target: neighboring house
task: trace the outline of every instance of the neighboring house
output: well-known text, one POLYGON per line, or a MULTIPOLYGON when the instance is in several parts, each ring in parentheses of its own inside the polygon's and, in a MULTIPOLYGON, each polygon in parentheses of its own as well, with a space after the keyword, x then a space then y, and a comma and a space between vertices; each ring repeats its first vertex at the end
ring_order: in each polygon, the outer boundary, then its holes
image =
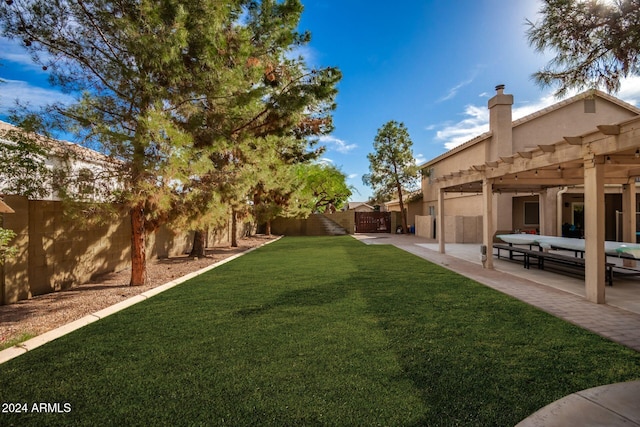
MULTIPOLYGON (((488 103, 490 114, 490 130, 447 152, 421 165, 423 200, 422 218, 416 232, 423 237, 437 237, 435 222, 438 212, 438 192, 447 179, 459 177, 477 169, 497 168, 502 164, 513 161, 513 156, 531 156, 531 150, 552 150, 551 145, 568 136, 578 135, 598 130, 597 125, 609 125, 637 117, 640 113, 638 108, 597 90, 587 91, 515 121, 511 119, 513 96, 503 93, 503 86, 498 86, 496 95, 488 103)), ((583 210, 584 204, 583 190, 579 184, 563 185, 561 180, 557 179, 557 185, 546 185, 544 197, 545 213, 539 212, 540 202, 538 193, 527 187, 525 180, 545 177, 551 179, 560 177, 561 172, 570 173, 571 166, 558 163, 554 168, 534 171, 531 177, 523 176, 513 176, 514 182, 520 177, 521 189, 507 192, 498 189, 493 199, 494 224, 493 229, 497 231, 536 232, 551 235, 560 235, 569 233, 573 236, 583 236, 584 224, 583 210), (541 218, 547 218, 545 225, 541 224, 541 218)), ((445 215, 444 232, 446 242, 470 243, 482 242, 482 222, 483 201, 480 188, 461 187, 459 192, 449 190, 444 198, 445 215)), ((622 211, 622 185, 606 186, 606 240, 617 240, 620 235, 620 221, 616 226, 616 211, 622 211)))
POLYGON ((375 211, 375 207, 371 206, 364 202, 348 202, 347 207, 346 205, 345 210, 349 211, 362 212, 371 212, 375 211))
POLYGON ((547 235, 570 233, 572 238, 584 236, 585 276, 585 293, 588 300, 598 303, 605 303, 605 239, 636 242, 637 180, 640 175, 640 109, 597 90, 585 92, 518 120, 512 121, 513 96, 504 94, 504 86, 499 85, 495 96, 489 100, 490 131, 479 136, 422 165, 423 216, 417 218, 417 235, 437 237, 440 252, 446 252, 446 242, 482 242, 483 267, 493 269, 492 242, 496 233, 520 231, 536 232, 547 235))
MULTIPOLYGON (((65 141, 52 139, 37 135, 33 138, 47 155, 43 160, 47 169, 53 172, 51 180, 43 185, 48 188, 48 195, 38 198, 44 200, 56 200, 60 198, 55 186, 66 186, 68 191, 72 192, 80 200, 103 201, 108 200, 108 194, 114 189, 118 187, 118 174, 121 164, 108 156, 80 145, 65 141)), ((1 139, 2 143, 11 144, 11 132, 22 132, 19 128, 7 123, 0 121, 0 133, 10 136, 1 139)), ((2 175, 0 172, 0 193, 3 193, 2 175)))
MULTIPOLYGON (((423 196, 421 191, 409 193, 404 195, 404 208, 407 213, 407 221, 410 228, 415 225, 415 220, 416 216, 421 216, 423 211, 422 202, 423 196)), ((400 212, 400 206, 399 199, 395 199, 388 202, 384 203, 386 212, 400 212)))

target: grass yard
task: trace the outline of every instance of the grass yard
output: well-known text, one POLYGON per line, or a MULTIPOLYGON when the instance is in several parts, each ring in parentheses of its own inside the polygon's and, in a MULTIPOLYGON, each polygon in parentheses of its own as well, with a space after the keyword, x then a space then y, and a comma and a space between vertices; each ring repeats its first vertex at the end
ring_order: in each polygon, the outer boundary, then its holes
POLYGON ((634 352, 394 247, 366 246, 349 237, 284 238, 126 310, 81 329, 0 366, 0 403, 26 403, 29 414, 0 414, 0 425, 223 425, 246 426, 381 425, 386 426, 449 425, 511 426, 541 407, 572 392, 600 385, 640 378, 640 353, 634 352), (31 410, 38 403, 59 403, 60 413, 36 413, 31 410))

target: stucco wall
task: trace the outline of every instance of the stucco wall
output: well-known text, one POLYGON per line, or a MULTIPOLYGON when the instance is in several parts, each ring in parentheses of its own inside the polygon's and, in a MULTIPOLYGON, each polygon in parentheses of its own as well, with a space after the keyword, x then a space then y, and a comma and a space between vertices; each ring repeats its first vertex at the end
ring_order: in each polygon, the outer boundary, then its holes
MULTIPOLYGON (((484 164, 486 155, 485 153, 487 140, 485 140, 465 148, 460 148, 452 150, 451 155, 445 157, 433 165, 433 170, 431 173, 432 178, 438 177, 452 172, 456 172, 460 170, 466 170, 473 165, 484 164)), ((429 177, 425 177, 421 182, 424 200, 427 201, 437 201, 438 196, 437 185, 429 185, 429 177)))
MULTIPOLYGON (((482 243, 482 216, 445 216, 444 226, 445 230, 445 243, 482 243)), ((424 216, 416 216, 416 235, 420 237, 431 238, 437 238, 437 233, 434 233, 434 227, 438 227, 434 222, 434 217, 429 215, 424 216)))
POLYGON ((416 230, 415 232, 416 236, 426 238, 435 238, 434 231, 434 217, 430 215, 424 215, 422 216, 415 216, 415 222, 416 230))
POLYGON ((482 242, 482 216, 445 216, 445 243, 478 243, 482 242))
POLYGON ((563 140, 563 136, 576 136, 594 130, 597 125, 617 123, 636 116, 634 113, 606 99, 595 97, 595 113, 585 113, 585 100, 579 100, 556 110, 551 114, 542 114, 534 119, 518 125, 513 128, 513 136, 514 152, 528 150, 536 147, 536 142, 547 144, 563 140))

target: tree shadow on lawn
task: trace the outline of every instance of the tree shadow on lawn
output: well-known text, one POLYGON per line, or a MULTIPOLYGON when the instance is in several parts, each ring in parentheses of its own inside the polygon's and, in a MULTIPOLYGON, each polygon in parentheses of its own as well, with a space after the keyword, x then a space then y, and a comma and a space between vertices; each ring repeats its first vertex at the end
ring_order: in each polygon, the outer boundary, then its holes
POLYGON ((236 311, 234 315, 244 318, 260 315, 279 308, 295 308, 320 306, 337 302, 346 298, 352 289, 343 282, 335 282, 330 284, 314 287, 303 288, 285 292, 278 295, 278 297, 269 303, 252 307, 243 308, 236 311))

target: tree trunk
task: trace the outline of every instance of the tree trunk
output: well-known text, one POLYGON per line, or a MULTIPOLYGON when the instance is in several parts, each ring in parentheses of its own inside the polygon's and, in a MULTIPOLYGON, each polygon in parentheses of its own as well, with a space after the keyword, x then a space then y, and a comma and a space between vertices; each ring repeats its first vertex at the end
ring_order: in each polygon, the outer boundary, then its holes
POLYGON ((145 284, 146 280, 146 252, 145 241, 146 235, 144 213, 144 208, 142 203, 140 203, 130 210, 131 224, 131 275, 130 286, 141 286, 145 284))
POLYGON ((266 227, 265 234, 269 236, 271 235, 271 219, 268 219, 266 223, 266 227))
POLYGON ((402 224, 403 232, 404 234, 408 234, 408 228, 407 215, 404 208, 403 196, 401 186, 398 186, 399 202, 400 207, 402 224))
POLYGON ((232 210, 231 221, 231 246, 234 247, 238 247, 237 236, 237 216, 236 212, 233 208, 232 210))
POLYGON ((189 255, 190 257, 201 258, 206 257, 206 252, 205 247, 206 249, 205 238, 207 233, 206 230, 196 230, 194 234, 194 239, 192 249, 189 255))

